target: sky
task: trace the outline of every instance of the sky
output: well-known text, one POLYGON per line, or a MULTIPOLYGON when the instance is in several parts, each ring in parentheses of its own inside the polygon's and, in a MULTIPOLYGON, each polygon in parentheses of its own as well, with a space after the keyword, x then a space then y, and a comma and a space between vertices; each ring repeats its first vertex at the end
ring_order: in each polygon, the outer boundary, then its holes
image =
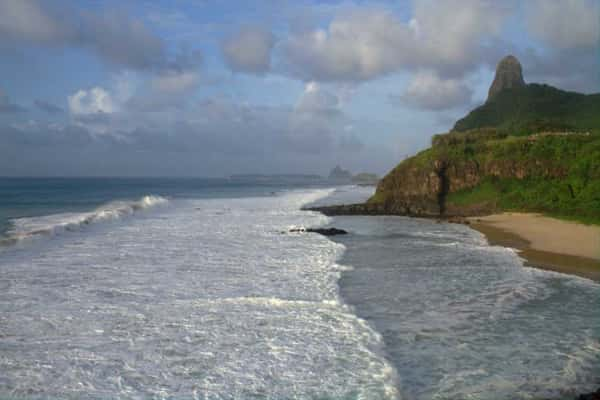
POLYGON ((404 0, 394 1, 228 0, 0 0, 0 176, 194 176, 215 177, 247 173, 306 173, 326 175, 336 163, 354 172, 385 173, 406 157, 429 146, 432 135, 450 130, 456 120, 485 101, 497 62, 510 53, 521 61, 526 82, 537 82, 586 93, 600 92, 600 0, 404 0))

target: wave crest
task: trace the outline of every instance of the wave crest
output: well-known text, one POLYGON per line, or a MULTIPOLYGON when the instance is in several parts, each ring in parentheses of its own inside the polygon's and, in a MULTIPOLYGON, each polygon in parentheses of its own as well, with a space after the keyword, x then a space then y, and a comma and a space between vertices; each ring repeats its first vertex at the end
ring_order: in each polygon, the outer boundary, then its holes
POLYGON ((90 212, 53 214, 44 216, 19 218, 11 220, 12 227, 7 232, 5 238, 0 238, 0 246, 8 246, 13 245, 26 239, 44 235, 51 236, 65 232, 74 231, 78 230, 82 227, 93 223, 117 219, 134 214, 135 212, 169 202, 166 198, 155 195, 147 195, 137 200, 131 201, 115 201, 105 204, 90 212))

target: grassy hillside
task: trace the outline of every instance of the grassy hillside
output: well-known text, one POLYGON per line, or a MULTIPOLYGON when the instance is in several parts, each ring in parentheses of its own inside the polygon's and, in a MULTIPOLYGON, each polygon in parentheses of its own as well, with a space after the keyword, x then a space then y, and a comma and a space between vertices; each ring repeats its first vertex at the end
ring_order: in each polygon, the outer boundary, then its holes
POLYGON ((564 133, 559 132, 521 136, 510 135, 494 129, 481 129, 434 136, 432 147, 402 162, 382 180, 375 195, 368 202, 373 205, 387 204, 392 209, 394 202, 429 204, 436 203, 451 215, 473 215, 512 210, 539 212, 554 216, 572 219, 588 223, 600 223, 600 134, 564 133))
POLYGON ((486 103, 470 112, 467 116, 457 122, 454 127, 453 131, 464 131, 486 127, 494 127, 501 131, 514 135, 525 135, 542 131, 591 131, 600 132, 600 94, 586 95, 578 93, 564 91, 547 85, 529 84, 524 87, 504 90, 486 103))
MULTIPOLYGON (((584 135, 572 134, 567 135, 528 137, 509 136, 503 139, 483 140, 477 143, 454 145, 447 153, 456 157, 470 158, 480 165, 485 166, 480 180, 476 186, 449 193, 446 200, 448 208, 460 208, 486 205, 491 208, 502 210, 517 210, 541 212, 550 215, 578 220, 583 222, 600 224, 600 134, 584 135), (502 165, 511 167, 502 170, 502 165)), ((444 152, 441 147, 436 152, 444 152)))
POLYGON ((564 91, 546 85, 530 84, 519 88, 504 89, 456 123, 452 132, 434 136, 431 147, 404 161, 397 166, 380 181, 376 192, 366 205, 376 210, 412 215, 478 215, 509 210, 539 212, 554 216, 590 223, 600 224, 600 94, 588 95, 564 91))

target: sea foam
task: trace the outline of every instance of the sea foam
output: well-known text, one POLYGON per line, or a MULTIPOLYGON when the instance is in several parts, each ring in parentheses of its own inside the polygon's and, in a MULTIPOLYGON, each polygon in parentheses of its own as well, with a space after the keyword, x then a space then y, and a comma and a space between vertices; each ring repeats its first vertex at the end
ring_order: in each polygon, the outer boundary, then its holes
POLYGON ((64 235, 56 246, 29 246, 22 251, 0 254, 0 347, 6 349, 0 360, 0 395, 70 398, 188 398, 211 399, 253 398, 278 399, 344 398, 397 399, 395 370, 384 358, 382 336, 344 304, 339 294, 338 280, 343 266, 335 264, 346 248, 318 234, 293 235, 281 232, 291 225, 316 227, 331 222, 322 214, 299 210, 302 206, 330 194, 332 190, 293 190, 273 196, 221 199, 178 199, 159 213, 148 213, 142 218, 130 218, 107 229, 83 229, 72 235, 64 235))
POLYGON ((5 238, 0 238, 0 245, 11 245, 27 239, 39 236, 51 236, 66 232, 79 230, 83 227, 94 223, 119 219, 133 214, 139 211, 155 206, 167 203, 167 199, 163 197, 154 195, 147 195, 137 200, 129 201, 114 201, 103 205, 90 212, 68 213, 62 213, 43 216, 17 218, 10 221, 12 226, 7 232, 5 238))

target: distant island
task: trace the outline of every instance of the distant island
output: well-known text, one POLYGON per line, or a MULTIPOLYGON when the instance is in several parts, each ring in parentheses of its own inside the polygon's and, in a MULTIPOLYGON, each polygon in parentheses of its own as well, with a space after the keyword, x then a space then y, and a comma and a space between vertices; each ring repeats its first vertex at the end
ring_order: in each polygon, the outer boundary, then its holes
POLYGON ((351 183, 359 185, 376 185, 379 181, 379 177, 375 174, 366 172, 362 172, 354 175, 348 170, 344 169, 337 164, 331 171, 328 177, 328 180, 337 183, 342 183, 347 184, 351 183))
POLYGON ((376 174, 363 172, 352 176, 352 182, 358 185, 377 185, 379 181, 379 177, 376 174))
POLYGON ((327 178, 316 174, 238 174, 230 175, 227 179, 231 181, 259 183, 300 183, 315 182, 341 184, 352 184, 368 186, 373 186, 378 184, 380 178, 375 174, 366 172, 362 172, 355 175, 339 166, 335 166, 327 178))
POLYGON ((235 174, 228 177, 232 181, 257 182, 266 182, 270 183, 275 182, 295 182, 316 181, 320 181, 324 178, 315 174, 235 174))
POLYGON ((336 165, 331 171, 328 177, 329 180, 343 182, 350 182, 352 178, 352 176, 351 172, 342 168, 338 165, 336 165))

